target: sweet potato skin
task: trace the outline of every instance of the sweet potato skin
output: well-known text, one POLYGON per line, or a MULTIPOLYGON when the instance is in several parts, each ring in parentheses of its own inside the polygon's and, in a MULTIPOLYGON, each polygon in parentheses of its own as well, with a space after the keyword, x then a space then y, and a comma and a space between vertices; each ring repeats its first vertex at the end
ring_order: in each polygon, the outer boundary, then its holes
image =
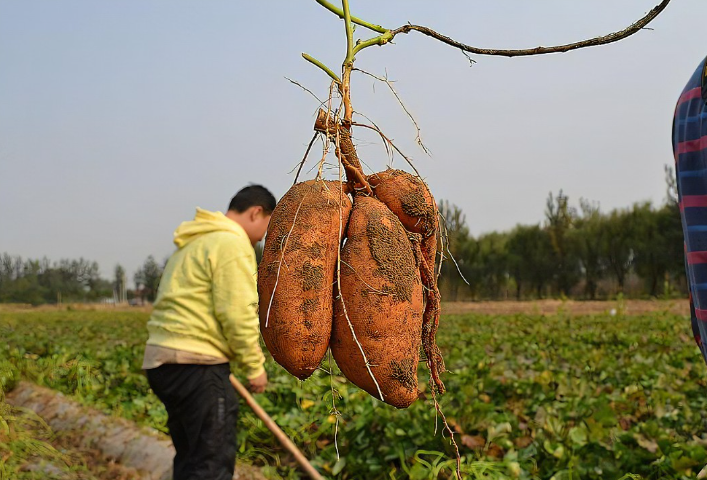
POLYGON ((437 212, 435 202, 427 187, 421 179, 407 172, 390 168, 384 171, 372 174, 367 177, 377 199, 384 203, 400 220, 403 225, 408 231, 421 234, 425 238, 435 233, 437 229, 437 212))
POLYGON ((275 360, 293 375, 302 380, 308 378, 319 365, 327 350, 331 334, 333 311, 333 286, 339 246, 352 207, 348 196, 341 192, 341 182, 312 180, 294 185, 279 202, 271 218, 258 274, 259 311, 261 332, 267 347, 275 360))
POLYGON ((383 401, 399 408, 407 408, 418 396, 417 370, 422 325, 423 295, 417 263, 409 236, 397 217, 382 203, 371 197, 357 196, 349 222, 346 242, 342 250, 340 279, 341 295, 335 303, 335 312, 331 343, 331 349, 338 366, 349 380, 376 398, 380 398, 378 390, 367 368, 362 354, 351 331, 352 327, 383 395, 383 401))

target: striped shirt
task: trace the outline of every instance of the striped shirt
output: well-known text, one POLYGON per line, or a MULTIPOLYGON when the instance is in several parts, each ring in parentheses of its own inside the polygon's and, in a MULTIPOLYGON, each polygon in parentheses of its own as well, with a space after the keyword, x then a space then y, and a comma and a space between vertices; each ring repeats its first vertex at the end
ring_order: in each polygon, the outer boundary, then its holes
POLYGON ((673 149, 675 160, 675 167, 684 239, 686 273, 690 295, 690 303, 693 335, 706 361, 707 361, 707 80, 707 57, 700 64, 691 77, 678 100, 673 121, 673 149))

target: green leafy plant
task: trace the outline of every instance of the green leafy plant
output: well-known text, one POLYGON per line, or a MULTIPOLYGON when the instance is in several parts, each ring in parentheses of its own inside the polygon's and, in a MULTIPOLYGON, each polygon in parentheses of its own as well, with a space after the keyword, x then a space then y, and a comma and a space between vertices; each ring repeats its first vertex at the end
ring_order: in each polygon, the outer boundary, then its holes
MULTIPOLYGON (((503 479, 683 479, 694 478, 707 461, 707 439, 703 419, 707 406, 707 370, 690 337, 689 324, 682 316, 669 314, 572 316, 562 315, 445 315, 439 341, 452 374, 448 378, 449 392, 440 400, 462 452, 461 473, 468 478, 503 479)), ((334 479, 453 478, 452 452, 429 400, 420 400, 403 412, 383 405, 337 375, 330 376, 328 361, 306 382, 297 381, 272 361, 267 361, 270 389, 257 399, 321 472, 334 479)), ((0 365, 9 365, 40 383, 76 397, 81 402, 166 432, 166 413, 140 371, 148 314, 139 312, 29 311, 2 316, 6 345, 0 345, 0 365), (68 375, 41 373, 79 358, 91 364, 91 373, 80 382, 68 375)), ((298 478, 298 469, 264 425, 246 407, 242 408, 237 440, 240 459, 266 466, 273 477, 298 478)), ((425 369, 418 372, 425 386, 425 369)))

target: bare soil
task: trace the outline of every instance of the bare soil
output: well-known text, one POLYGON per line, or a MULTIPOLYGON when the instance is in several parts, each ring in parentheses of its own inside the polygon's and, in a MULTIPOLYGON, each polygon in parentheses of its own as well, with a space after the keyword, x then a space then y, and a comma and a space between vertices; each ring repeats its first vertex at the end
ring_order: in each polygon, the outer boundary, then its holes
MULTIPOLYGON (((508 314, 529 314, 548 315, 562 312, 578 315, 600 314, 609 313, 613 309, 626 315, 637 315, 658 312, 666 312, 682 315, 689 315, 689 303, 687 299, 654 300, 624 300, 620 302, 614 300, 600 301, 588 301, 543 299, 532 301, 511 301, 451 302, 442 302, 442 314, 459 314, 472 313, 501 315, 508 314)), ((36 311, 81 310, 91 311, 96 310, 132 311, 151 312, 151 306, 122 306, 87 304, 44 305, 35 307, 24 304, 0 304, 0 313, 32 310, 36 311)))
POLYGON ((625 315, 639 315, 648 313, 663 312, 681 315, 690 315, 688 299, 674 299, 670 300, 639 300, 605 301, 548 300, 528 301, 494 301, 472 302, 442 302, 442 314, 465 314, 470 313, 500 315, 518 314, 539 315, 548 315, 560 313, 575 315, 610 314, 613 310, 615 314, 621 313, 625 315))
POLYGON ((0 313, 8 313, 32 311, 40 312, 47 311, 70 311, 74 310, 85 311, 121 311, 144 312, 151 312, 152 308, 151 305, 143 305, 133 306, 122 304, 116 305, 95 303, 77 303, 49 304, 34 306, 29 304, 7 303, 0 303, 0 313))

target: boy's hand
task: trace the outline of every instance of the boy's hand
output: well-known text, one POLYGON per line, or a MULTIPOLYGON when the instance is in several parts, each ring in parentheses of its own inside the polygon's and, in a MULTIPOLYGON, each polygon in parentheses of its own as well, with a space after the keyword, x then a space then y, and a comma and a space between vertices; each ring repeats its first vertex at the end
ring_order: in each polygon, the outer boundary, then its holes
POLYGON ((264 372, 259 376, 249 380, 249 390, 254 393, 263 393, 268 383, 267 373, 264 372))

